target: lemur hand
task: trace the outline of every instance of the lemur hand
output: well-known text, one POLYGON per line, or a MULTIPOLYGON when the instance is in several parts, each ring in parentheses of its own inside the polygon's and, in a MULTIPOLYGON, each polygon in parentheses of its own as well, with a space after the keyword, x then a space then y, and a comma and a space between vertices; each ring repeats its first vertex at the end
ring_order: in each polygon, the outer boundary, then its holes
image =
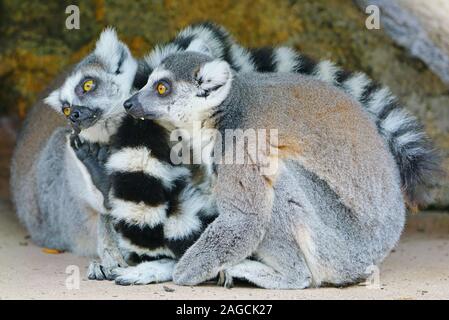
POLYGON ((84 164, 90 175, 93 183, 103 195, 104 199, 104 205, 106 209, 110 209, 109 200, 110 180, 105 167, 105 163, 110 155, 110 151, 108 145, 100 145, 97 143, 91 143, 86 141, 82 142, 78 135, 72 134, 70 137, 70 144, 79 160, 84 164))

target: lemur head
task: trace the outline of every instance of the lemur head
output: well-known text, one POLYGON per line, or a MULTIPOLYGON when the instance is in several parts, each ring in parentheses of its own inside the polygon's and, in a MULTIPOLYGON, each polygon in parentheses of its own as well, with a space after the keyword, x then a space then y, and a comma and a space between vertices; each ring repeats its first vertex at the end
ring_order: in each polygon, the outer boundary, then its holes
POLYGON ((216 107, 220 105, 226 98, 230 91, 232 80, 232 73, 230 65, 226 61, 212 59, 209 54, 209 50, 201 40, 195 40, 184 52, 171 55, 163 60, 161 64, 149 76, 147 84, 138 92, 125 102, 124 106, 128 113, 137 118, 142 118, 167 121, 179 127, 188 125, 193 121, 201 121, 209 117, 216 107))
POLYGON ((53 92, 44 101, 58 112, 66 116, 75 129, 82 130, 94 126, 98 121, 107 120, 124 114, 122 104, 129 95, 137 69, 137 62, 132 56, 127 46, 119 40, 114 29, 108 27, 102 33, 93 52, 79 63, 67 78, 62 86, 53 92))

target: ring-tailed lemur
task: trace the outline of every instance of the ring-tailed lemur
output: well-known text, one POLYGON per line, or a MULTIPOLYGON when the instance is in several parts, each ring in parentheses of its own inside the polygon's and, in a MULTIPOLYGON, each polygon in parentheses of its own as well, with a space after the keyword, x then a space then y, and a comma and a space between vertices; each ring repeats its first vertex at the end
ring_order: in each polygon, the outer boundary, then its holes
MULTIPOLYGON (((215 140, 214 151, 220 150, 222 156, 242 151, 247 155, 243 164, 217 162, 217 180, 213 190, 219 212, 219 216, 187 251, 177 264, 173 276, 175 283, 183 285, 194 285, 215 277, 223 269, 228 279, 242 278, 264 288, 295 289, 326 284, 340 285, 352 283, 364 278, 369 267, 382 261, 400 238, 405 218, 405 209, 398 167, 372 121, 356 101, 342 91, 321 81, 295 74, 235 73, 227 62, 210 58, 208 50, 199 50, 203 53, 187 52, 174 54, 166 58, 151 74, 146 85, 125 103, 130 114, 160 121, 167 121, 186 130, 191 130, 194 121, 199 121, 203 128, 216 129, 224 138, 228 129, 278 129, 278 142, 271 145, 275 153, 248 143, 245 150, 235 150, 237 143, 226 143, 223 138, 215 140), (263 170, 267 162, 279 161, 277 172, 267 174, 263 170), (157 89, 162 84, 168 88, 163 95, 157 89), (262 151, 256 156, 251 152, 255 149, 262 151), (252 255, 255 259, 246 259, 252 255)), ((221 159, 215 153, 212 159, 221 159)))
MULTIPOLYGON (((75 131, 70 140, 72 149, 89 173, 93 184, 102 194, 108 210, 103 210, 103 216, 112 218, 105 222, 113 236, 117 249, 127 258, 132 257, 142 260, 176 258, 196 239, 207 224, 215 218, 213 203, 209 199, 208 185, 210 177, 201 173, 201 166, 187 167, 175 166, 170 163, 170 148, 167 129, 151 121, 136 120, 117 110, 115 104, 123 103, 122 99, 124 92, 131 90, 129 80, 126 87, 120 87, 122 79, 119 75, 132 73, 133 64, 127 61, 132 58, 128 49, 118 39, 114 30, 108 29, 102 34, 92 55, 83 60, 62 86, 51 94, 45 101, 60 112, 66 115, 75 131), (117 63, 101 60, 109 53, 113 53, 117 63), (108 152, 112 153, 105 162, 103 158, 108 152), (97 152, 106 148, 106 143, 110 151, 97 152), (107 91, 111 91, 116 94, 107 95, 107 91)), ((119 265, 99 263, 93 261, 89 267, 88 274, 89 279, 111 279, 115 277, 110 271, 119 265)), ((123 285, 126 280, 122 276, 115 280, 123 285)), ((163 260, 164 267, 172 265, 163 260)), ((112 250, 101 246, 101 250, 112 250)))
MULTIPOLYGON (((427 138, 421 130, 416 120, 399 107, 396 101, 387 90, 371 83, 365 75, 359 73, 354 75, 344 72, 330 62, 326 61, 315 64, 309 59, 296 53, 288 48, 269 48, 246 50, 236 45, 225 30, 212 24, 204 24, 199 27, 188 28, 180 33, 175 40, 167 46, 158 48, 143 61, 140 69, 145 71, 140 74, 139 80, 154 69, 168 55, 185 50, 189 47, 199 46, 214 57, 221 57, 231 63, 232 68, 240 72, 256 70, 260 72, 295 72, 309 75, 338 86, 351 94, 362 103, 369 112, 371 118, 376 122, 377 128, 387 142, 400 168, 403 186, 408 186, 406 193, 412 205, 418 201, 415 182, 422 181, 420 175, 432 173, 437 167, 437 160, 427 138), (417 166, 414 172, 407 171, 413 166, 417 166), (374 109, 384 112, 375 114, 374 109), (415 149, 418 145, 420 149, 415 149)), ((148 279, 154 279, 150 272, 144 272, 147 266, 143 265, 128 270, 116 269, 114 274, 120 274, 125 282, 147 283, 148 279), (138 275, 146 275, 141 279, 138 275)), ((128 160, 122 160, 123 163, 132 162, 133 153, 129 153, 128 160)), ((142 115, 134 114, 137 118, 142 115)), ((138 182, 137 178, 134 183, 138 182)))
MULTIPOLYGON (((324 66, 332 66, 327 62, 314 63, 309 59, 287 48, 276 48, 247 50, 235 44, 224 29, 208 22, 185 28, 170 44, 156 49, 140 62, 136 75, 133 59, 125 45, 109 32, 104 33, 103 41, 98 41, 96 50, 80 63, 66 80, 65 92, 70 96, 75 95, 75 86, 80 91, 76 78, 85 76, 99 69, 100 82, 95 84, 95 90, 85 96, 83 107, 72 106, 72 111, 83 111, 81 119, 85 128, 80 135, 87 141, 108 143, 110 136, 115 132, 123 112, 121 95, 126 97, 130 79, 134 78, 134 88, 140 88, 145 84, 149 73, 166 55, 183 50, 193 41, 200 39, 205 41, 213 54, 230 62, 234 69, 241 71, 293 71, 307 74, 327 80, 354 95, 368 111, 374 104, 379 109, 387 109, 391 112, 391 99, 384 103, 378 96, 386 89, 380 88, 376 89, 363 74, 348 74, 335 67, 329 68, 339 76, 331 77, 324 66)), ((100 193, 91 188, 90 180, 84 169, 78 165, 71 150, 59 145, 67 134, 63 129, 56 130, 51 140, 46 136, 40 138, 39 132, 29 130, 36 123, 42 127, 47 117, 43 108, 36 108, 29 116, 15 152, 12 169, 12 179, 13 193, 18 213, 27 226, 33 238, 40 244, 85 253, 87 248, 93 241, 72 240, 79 230, 91 230, 96 223, 85 212, 90 212, 92 207, 102 207, 103 200, 100 193), (30 181, 41 172, 55 171, 60 166, 65 167, 57 171, 65 178, 55 183, 62 192, 58 199, 81 202, 77 205, 65 206, 63 201, 55 203, 54 198, 48 196, 40 185, 36 185, 30 181), (36 165, 28 161, 30 147, 41 158, 49 157, 57 148, 67 155, 58 155, 52 165, 36 165), (62 187, 73 184, 72 180, 82 187, 73 189, 62 187), (50 222, 60 220, 65 222, 58 224, 50 222), (87 186, 83 182, 80 176, 87 180, 87 186), (48 146, 42 150, 40 146, 44 144, 48 146), (94 202, 91 195, 97 195, 94 202), (75 243, 81 249, 74 249, 75 243)), ((413 190, 425 183, 414 178, 422 173, 427 173, 433 162, 426 140, 416 121, 405 115, 395 106, 394 119, 403 121, 396 121, 396 131, 387 131, 380 125, 379 130, 390 145, 395 158, 400 165, 403 182, 409 180, 408 189, 413 190), (417 174, 410 171, 413 166, 417 174)), ((60 103, 55 99, 55 108, 60 111, 60 103)), ((102 277, 101 272, 97 272, 98 277, 102 277)), ((49 182, 56 179, 48 177, 49 182)), ((377 120, 379 124, 386 122, 377 120)))

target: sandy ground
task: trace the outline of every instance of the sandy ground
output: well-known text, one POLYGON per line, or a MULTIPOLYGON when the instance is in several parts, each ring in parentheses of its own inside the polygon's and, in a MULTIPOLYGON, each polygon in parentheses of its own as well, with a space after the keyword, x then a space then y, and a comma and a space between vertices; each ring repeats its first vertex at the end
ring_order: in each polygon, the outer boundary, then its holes
POLYGON ((8 174, 9 161, 15 133, 12 126, 6 125, 0 117, 0 299, 178 299, 182 300, 193 299, 366 299, 449 299, 449 214, 420 214, 409 219, 407 230, 398 246, 380 268, 380 287, 354 286, 340 289, 336 288, 325 288, 289 291, 264 290, 242 285, 231 289, 227 289, 210 284, 196 287, 180 287, 171 283, 142 286, 123 287, 107 281, 88 281, 85 276, 89 259, 78 257, 68 253, 56 254, 45 253, 28 239, 26 232, 17 221, 9 202, 8 174), (79 270, 79 288, 76 288, 76 270, 79 270))
MULTIPOLYGON (((327 288, 287 291, 262 290, 244 285, 230 289, 221 288, 211 284, 195 287, 180 287, 171 283, 142 286, 123 287, 107 281, 88 281, 85 276, 88 260, 68 253, 56 254, 44 253, 41 248, 35 246, 27 239, 25 230, 20 226, 7 203, 3 202, 0 205, 0 299, 179 299, 183 300, 192 299, 449 299, 449 233, 432 232, 432 236, 425 230, 407 232, 398 246, 381 267, 380 272, 380 288, 372 288, 364 286, 354 286, 341 289, 335 288, 327 288), (79 289, 72 288, 74 276, 73 270, 80 270, 79 289)), ((426 224, 418 222, 419 228, 426 224)))

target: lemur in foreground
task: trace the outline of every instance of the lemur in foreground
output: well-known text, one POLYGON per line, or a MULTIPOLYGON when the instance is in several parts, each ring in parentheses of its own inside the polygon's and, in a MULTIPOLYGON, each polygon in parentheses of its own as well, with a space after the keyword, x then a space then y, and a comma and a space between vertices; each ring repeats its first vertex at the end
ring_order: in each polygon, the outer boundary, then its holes
MULTIPOLYGON (((327 284, 336 285, 350 284, 366 277, 367 268, 382 261, 398 241, 404 225, 405 211, 399 168, 371 119, 356 101, 342 91, 318 80, 295 74, 236 73, 226 61, 211 58, 209 51, 200 49, 200 53, 190 52, 176 53, 166 58, 151 74, 146 85, 125 103, 129 113, 134 116, 170 123, 189 132, 197 120, 209 133, 214 145, 207 153, 216 164, 217 178, 213 193, 220 213, 174 267, 173 279, 176 284, 195 285, 217 276, 223 270, 229 283, 234 278, 242 278, 263 288, 278 289, 298 289, 327 284), (244 144, 244 164, 217 162, 219 155, 236 154, 236 143, 226 143, 209 129, 214 129, 224 138, 227 130, 278 129, 278 142, 270 145, 275 152, 270 152, 258 145, 244 144), (276 160, 278 170, 267 174, 264 170, 267 164, 271 167, 276 160), (156 89, 162 85, 166 88, 163 95, 156 89)), ((207 48, 206 44, 197 48, 207 48)))
MULTIPOLYGON (((237 45, 223 28, 209 23, 203 23, 183 29, 173 41, 152 51, 146 58, 140 61, 136 73, 136 62, 125 45, 110 31, 104 32, 95 50, 76 67, 66 80, 64 86, 47 100, 60 114, 63 110, 57 95, 67 96, 73 122, 82 124, 81 137, 86 143, 97 142, 109 144, 110 138, 117 130, 123 118, 122 102, 129 94, 145 84, 149 74, 166 55, 184 50, 195 40, 202 40, 207 44, 212 55, 227 60, 236 71, 283 72, 297 72, 321 79, 341 88, 358 100, 376 124, 379 132, 388 144, 400 168, 404 191, 408 196, 410 203, 416 203, 421 200, 418 190, 427 185, 427 179, 435 168, 435 158, 425 136, 416 120, 408 115, 398 104, 387 89, 374 84, 362 73, 351 74, 343 71, 327 61, 317 63, 286 47, 247 50, 237 45), (94 73, 97 78, 95 82, 85 81, 94 73), (91 89, 84 93, 84 84, 91 89), (73 115, 80 115, 78 120, 73 115)), ((46 111, 40 106, 30 113, 16 150, 12 168, 12 189, 18 213, 35 241, 42 245, 74 251, 79 254, 95 254, 90 248, 94 247, 95 239, 96 212, 105 212, 102 195, 92 184, 98 177, 89 175, 85 167, 76 158, 71 148, 66 143, 68 131, 62 128, 43 136, 34 127, 45 127, 46 111), (40 160, 30 161, 29 149, 34 150, 32 157, 40 160), (51 185, 50 195, 46 194, 46 185, 51 185), (51 164, 44 161, 45 157, 53 159, 51 164), (41 177, 35 185, 32 177, 41 177), (48 175, 48 172, 58 172, 57 176, 48 175), (49 134, 53 134, 52 140, 47 140, 49 134)), ((117 253, 102 262, 103 268, 95 267, 91 273, 92 277, 102 278, 107 266, 117 266, 117 253)), ((109 240, 103 245, 102 234, 108 235, 109 231, 99 233, 99 254, 103 261, 105 247, 112 246, 109 240)), ((76 150, 83 158, 84 164, 95 161, 90 154, 85 158, 85 151, 76 150)), ((133 137, 129 136, 128 141, 132 144, 133 137)))

